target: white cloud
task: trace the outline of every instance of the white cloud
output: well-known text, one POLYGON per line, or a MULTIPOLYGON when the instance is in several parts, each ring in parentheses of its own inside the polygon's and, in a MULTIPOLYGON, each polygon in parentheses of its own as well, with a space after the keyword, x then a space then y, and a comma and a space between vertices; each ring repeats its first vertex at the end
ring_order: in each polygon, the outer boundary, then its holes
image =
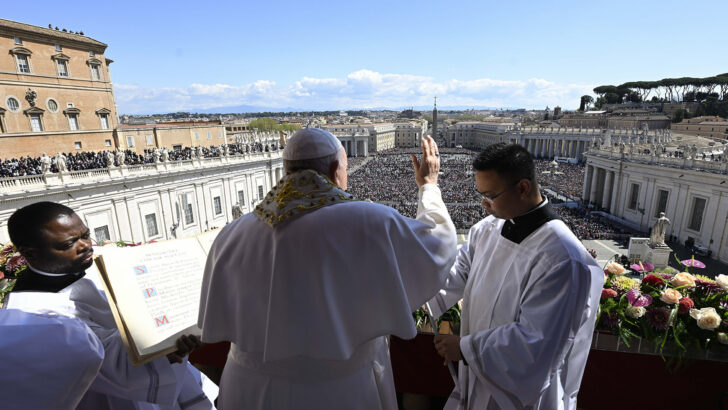
POLYGON ((324 78, 304 77, 290 85, 280 85, 273 81, 261 80, 241 85, 215 84, 194 84, 179 88, 146 88, 133 85, 118 84, 114 85, 119 113, 153 113, 218 109, 225 112, 227 107, 247 106, 270 110, 287 109, 323 110, 389 107, 428 106, 432 104, 433 96, 437 95, 441 107, 507 107, 538 108, 559 105, 565 108, 574 108, 578 106, 580 95, 590 94, 594 85, 576 84, 559 84, 544 79, 534 78, 526 80, 512 81, 485 78, 469 80, 457 80, 437 81, 429 77, 405 74, 389 74, 363 69, 351 73, 342 78, 324 78))

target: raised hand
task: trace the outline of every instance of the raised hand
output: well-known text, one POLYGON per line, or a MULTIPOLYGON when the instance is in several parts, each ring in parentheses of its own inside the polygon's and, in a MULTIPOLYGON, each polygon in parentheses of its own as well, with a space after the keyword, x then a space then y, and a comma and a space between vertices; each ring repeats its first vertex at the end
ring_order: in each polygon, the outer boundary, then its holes
POLYGON ((422 159, 418 160, 414 154, 410 154, 412 161, 416 182, 419 188, 420 187, 425 184, 437 184, 438 178, 438 173, 440 169, 440 162, 439 153, 436 142, 430 137, 420 139, 423 151, 422 159))

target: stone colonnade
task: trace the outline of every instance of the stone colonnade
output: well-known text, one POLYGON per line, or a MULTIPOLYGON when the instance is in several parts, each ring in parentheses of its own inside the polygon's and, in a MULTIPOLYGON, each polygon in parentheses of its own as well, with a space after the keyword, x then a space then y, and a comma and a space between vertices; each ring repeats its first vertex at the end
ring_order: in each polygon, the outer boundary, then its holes
POLYGON ((356 137, 345 137, 337 136, 346 150, 347 156, 352 157, 356 157, 361 156, 365 157, 368 156, 368 136, 356 137))
POLYGON ((600 208, 612 214, 615 214, 618 194, 618 185, 616 171, 597 167, 593 165, 587 165, 585 171, 585 177, 582 198, 584 204, 593 204, 595 207, 600 208))
POLYGON ((584 152, 588 150, 589 141, 576 139, 562 138, 529 137, 525 136, 521 138, 520 144, 524 146, 535 158, 553 158, 557 156, 562 157, 576 158, 580 162, 585 161, 584 152))

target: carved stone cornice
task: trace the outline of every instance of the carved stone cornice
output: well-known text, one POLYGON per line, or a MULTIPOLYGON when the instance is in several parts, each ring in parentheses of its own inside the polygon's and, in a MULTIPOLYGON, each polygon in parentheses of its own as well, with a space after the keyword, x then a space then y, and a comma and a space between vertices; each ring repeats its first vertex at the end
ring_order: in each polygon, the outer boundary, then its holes
POLYGON ((24 110, 23 112, 25 115, 38 114, 44 114, 45 110, 42 109, 36 106, 29 108, 24 110))
POLYGON ((15 47, 11 49, 10 48, 9 53, 15 55, 20 54, 30 56, 32 53, 32 51, 24 47, 15 47))
POLYGON ((77 108, 73 107, 63 110, 63 114, 65 115, 74 114, 80 114, 81 112, 81 110, 77 108))
POLYGON ((62 53, 57 53, 53 55, 50 57, 54 60, 58 60, 69 61, 70 59, 70 57, 62 53))

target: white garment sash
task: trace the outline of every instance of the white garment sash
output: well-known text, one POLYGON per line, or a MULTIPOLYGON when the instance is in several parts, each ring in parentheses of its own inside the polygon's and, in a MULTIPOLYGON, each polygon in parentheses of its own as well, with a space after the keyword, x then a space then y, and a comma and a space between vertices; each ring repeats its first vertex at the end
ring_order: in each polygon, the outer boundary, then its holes
POLYGON ((375 360, 377 351, 381 342, 381 337, 370 341, 359 347, 348 360, 321 360, 303 357, 270 362, 263 362, 263 353, 245 352, 237 348, 235 344, 231 343, 228 359, 239 366, 268 376, 291 380, 302 381, 321 382, 345 377, 354 373, 375 360))

